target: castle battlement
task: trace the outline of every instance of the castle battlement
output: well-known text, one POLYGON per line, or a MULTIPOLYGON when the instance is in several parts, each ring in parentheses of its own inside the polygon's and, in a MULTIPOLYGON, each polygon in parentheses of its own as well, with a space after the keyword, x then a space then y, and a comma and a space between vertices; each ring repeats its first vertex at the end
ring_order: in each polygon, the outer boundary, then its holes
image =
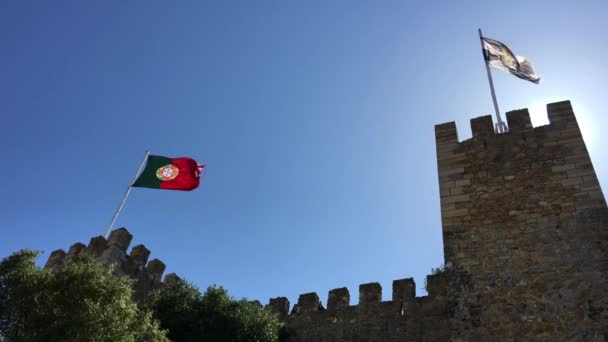
POLYGON ((472 138, 459 142, 456 126, 453 122, 437 125, 435 129, 442 219, 445 263, 452 270, 448 282, 449 300, 452 304, 450 323, 452 336, 459 336, 465 340, 480 340, 493 338, 523 340, 594 340, 608 320, 600 311, 605 310, 606 280, 600 280, 601 273, 606 278, 608 209, 570 101, 547 104, 548 125, 533 128, 527 108, 506 113, 509 132, 498 134, 494 133, 491 115, 471 119, 472 138))
MULTIPOLYGON (((457 130, 454 122, 442 124, 435 127, 443 224, 445 228, 480 211, 474 211, 471 205, 477 201, 494 199, 498 196, 512 196, 520 201, 509 201, 508 205, 493 214, 514 216, 522 212, 536 211, 539 217, 544 216, 533 207, 542 206, 547 209, 540 211, 549 213, 552 206, 565 205, 560 195, 552 198, 553 202, 545 200, 550 198, 553 192, 567 192, 573 209, 569 211, 560 210, 560 215, 567 216, 581 209, 607 206, 604 198, 575 116, 569 101, 547 104, 549 125, 532 128, 528 110, 524 109, 508 112, 507 116, 510 132, 495 135, 491 116, 483 116, 471 120, 472 138, 459 143, 457 130), (528 195, 530 190, 536 190, 532 197, 539 200, 531 204, 529 199, 518 195, 528 195)), ((492 213, 484 211, 484 215, 492 213)))
MULTIPOLYGON (((487 115, 471 119, 470 124, 472 134, 472 138, 463 141, 462 143, 473 142, 479 143, 498 142, 506 141, 506 139, 498 140, 501 136, 508 137, 520 133, 530 133, 530 131, 536 131, 542 134, 546 130, 560 130, 569 129, 569 133, 580 136, 580 132, 578 126, 570 101, 561 101, 563 102, 552 103, 547 105, 547 113, 550 124, 537 127, 533 127, 531 121, 529 112, 527 108, 507 112, 506 115, 509 131, 504 133, 495 133, 493 119, 491 115, 487 115)), ((454 121, 435 125, 436 144, 441 145, 455 143, 459 142, 457 129, 454 121)), ((527 138, 525 134, 520 138, 527 138)))
MULTIPOLYGON (((550 124, 533 128, 527 108, 506 113, 509 132, 495 134, 491 115, 471 119, 472 138, 459 142, 455 122, 436 125, 435 130, 442 224, 445 271, 427 277, 428 296, 417 297, 413 278, 393 280, 391 301, 383 301, 382 287, 378 282, 359 285, 359 303, 351 306, 349 289, 343 287, 329 291, 325 309, 316 293, 301 294, 290 312, 290 301, 284 297, 270 298, 268 305, 287 326, 289 342, 413 341, 608 341, 608 209, 570 102, 566 101, 546 105, 550 124)), ((127 253, 132 237, 125 228, 113 231, 108 240, 101 237, 92 238, 88 246, 76 242, 68 251, 58 250, 51 254, 45 267, 52 269, 60 267, 82 252, 90 253, 103 263, 114 266, 116 271, 135 280, 136 299, 143 300, 150 289, 175 284, 179 278, 173 274, 160 281, 166 266, 157 259, 148 262, 150 251, 140 244, 127 253)))
POLYGON ((162 277, 166 267, 162 261, 155 259, 148 261, 151 252, 142 244, 132 247, 130 254, 126 254, 133 237, 126 228, 120 228, 111 232, 107 240, 102 236, 92 237, 88 245, 79 242, 71 245, 67 253, 61 249, 52 252, 46 262, 45 268, 53 270, 70 263, 73 258, 84 253, 88 253, 104 265, 113 267, 116 274, 134 279, 134 298, 139 301, 143 301, 151 290, 166 286, 173 286, 179 277, 173 273, 166 275, 163 282, 162 277))
POLYGON ((382 286, 378 283, 368 283, 359 285, 359 301, 357 305, 350 305, 350 293, 346 287, 330 290, 328 294, 327 308, 324 308, 317 293, 308 293, 300 295, 292 310, 288 313, 290 303, 286 297, 271 298, 267 306, 277 313, 279 318, 287 324, 294 334, 291 338, 297 341, 339 341, 372 340, 377 337, 385 337, 389 340, 405 338, 406 340, 419 341, 430 339, 441 340, 448 332, 447 278, 444 273, 427 276, 428 296, 416 297, 414 278, 395 280, 392 285, 392 300, 382 301, 382 286))
POLYGON ((428 275, 426 285, 428 292, 428 296, 416 297, 415 286, 416 286, 413 278, 394 280, 392 286, 392 300, 388 301, 382 301, 382 287, 378 282, 362 284, 359 287, 359 301, 357 305, 350 305, 350 295, 349 291, 346 287, 338 288, 329 291, 327 303, 327 308, 323 307, 322 302, 316 292, 301 294, 298 299, 291 312, 288 311, 290 306, 289 300, 285 297, 271 298, 267 306, 271 308, 281 317, 285 319, 297 319, 301 314, 320 313, 326 312, 334 317, 344 310, 355 310, 372 305, 381 305, 392 310, 394 314, 400 314, 403 307, 408 303, 417 302, 421 303, 426 302, 434 298, 444 298, 446 293, 446 285, 445 278, 440 274, 428 275))

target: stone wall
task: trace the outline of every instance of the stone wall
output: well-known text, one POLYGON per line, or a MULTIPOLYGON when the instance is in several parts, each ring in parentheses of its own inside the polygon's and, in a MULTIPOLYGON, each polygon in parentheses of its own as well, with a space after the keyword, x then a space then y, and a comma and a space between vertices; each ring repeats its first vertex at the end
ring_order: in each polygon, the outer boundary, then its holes
POLYGON ((378 283, 360 286, 360 305, 350 307, 348 289, 330 290, 327 310, 320 308, 316 293, 301 295, 291 314, 286 313, 290 303, 284 298, 271 299, 270 304, 284 321, 292 334, 289 341, 540 341, 608 341, 608 209, 570 103, 566 101, 547 105, 550 125, 533 128, 527 108, 507 113, 509 133, 495 134, 491 115, 471 120, 472 138, 459 143, 455 122, 437 125, 435 129, 446 271, 438 277, 445 283, 427 297, 416 298, 411 280, 396 281, 393 285, 393 301, 382 302, 378 283))
POLYGON ((510 132, 495 135, 491 115, 471 120, 472 138, 459 143, 454 122, 436 126, 436 136, 445 261, 449 267, 448 286, 450 326, 453 340, 476 341, 532 340, 537 341, 608 341, 608 209, 570 103, 566 101, 547 105, 550 125, 533 128, 527 109, 506 113, 510 132))
POLYGON ((116 274, 129 277, 133 280, 134 294, 134 300, 142 302, 151 290, 172 284, 179 279, 174 273, 166 275, 164 281, 161 281, 165 268, 165 264, 156 258, 148 262, 150 251, 143 245, 138 245, 132 248, 130 254, 126 254, 133 236, 124 228, 113 230, 107 240, 101 236, 95 237, 91 239, 88 246, 81 243, 76 243, 71 246, 67 253, 63 250, 59 249, 51 253, 44 267, 53 270, 70 262, 71 259, 82 253, 88 253, 94 257, 100 262, 105 265, 112 266, 116 274))
MULTIPOLYGON (((271 298, 268 305, 286 325, 290 342, 421 341, 608 341, 608 209, 570 103, 562 102, 547 105, 550 125, 533 128, 527 109, 507 113, 509 132, 495 135, 491 115, 471 120, 472 138, 459 143, 455 122, 435 126, 444 246, 445 272, 427 277, 428 296, 416 297, 413 278, 393 281, 392 300, 382 302, 382 287, 377 283, 364 284, 359 287, 359 305, 350 305, 350 292, 345 288, 330 290, 325 309, 316 293, 303 294, 290 312, 290 304, 286 297, 271 298)), ((80 243, 72 245, 67 253, 61 250, 52 253, 45 267, 53 269, 66 263, 78 253, 89 252, 105 265, 114 265, 116 272, 134 279, 136 300, 143 300, 150 290, 175 283, 179 278, 173 274, 161 279, 165 266, 157 259, 147 262, 150 253, 143 245, 135 246, 127 256, 127 250, 132 237, 125 228, 112 231, 108 241, 101 237, 92 238, 88 246, 80 243)))
POLYGON ((382 302, 382 289, 379 283, 360 284, 358 305, 350 306, 350 295, 348 289, 340 288, 329 291, 327 305, 327 309, 323 307, 316 292, 299 295, 298 303, 294 305, 293 310, 288 315, 289 301, 283 297, 271 299, 269 305, 284 321, 288 327, 289 341, 297 342, 374 341, 378 342, 401 341, 445 341, 449 339, 449 333, 447 309, 447 280, 442 274, 427 276, 428 296, 415 297, 415 284, 412 278, 393 281, 392 300, 382 302))

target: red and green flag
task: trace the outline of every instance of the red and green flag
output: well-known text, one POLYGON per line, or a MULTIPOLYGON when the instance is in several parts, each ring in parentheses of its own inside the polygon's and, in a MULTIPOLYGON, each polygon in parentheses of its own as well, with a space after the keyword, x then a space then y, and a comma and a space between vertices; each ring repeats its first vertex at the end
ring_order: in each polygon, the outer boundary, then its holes
POLYGON ((195 189, 199 186, 200 180, 200 174, 205 165, 198 164, 195 160, 186 157, 176 158, 170 158, 161 156, 149 155, 146 162, 146 167, 132 185, 134 187, 141 187, 174 190, 190 191, 195 189))

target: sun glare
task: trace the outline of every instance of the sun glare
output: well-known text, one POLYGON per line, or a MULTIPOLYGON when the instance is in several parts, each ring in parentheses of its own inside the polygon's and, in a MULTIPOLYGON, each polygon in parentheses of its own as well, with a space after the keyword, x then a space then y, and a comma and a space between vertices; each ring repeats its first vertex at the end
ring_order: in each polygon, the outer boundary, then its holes
POLYGON ((554 101, 547 101, 549 102, 541 101, 537 101, 532 105, 528 107, 531 119, 532 125, 535 127, 541 126, 549 124, 546 108, 546 103, 556 102, 554 101))
POLYGON ((581 103, 573 101, 572 106, 577 119, 578 124, 584 140, 588 150, 593 150, 597 143, 598 145, 599 130, 598 126, 595 124, 594 113, 591 111, 581 103))
MULTIPOLYGON (((587 147, 591 150, 597 140, 597 129, 593 123, 593 115, 582 104, 572 100, 572 105, 581 131, 587 147)), ((536 127, 549 124, 549 122, 546 107, 547 104, 561 101, 564 99, 546 99, 535 102, 529 107, 529 111, 531 118, 532 125, 536 127)))

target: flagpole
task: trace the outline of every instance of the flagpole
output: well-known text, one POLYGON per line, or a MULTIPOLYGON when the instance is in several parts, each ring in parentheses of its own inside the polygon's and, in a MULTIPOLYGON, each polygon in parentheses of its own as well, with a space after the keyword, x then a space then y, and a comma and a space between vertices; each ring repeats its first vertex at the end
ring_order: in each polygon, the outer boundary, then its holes
POLYGON ((130 182, 128 187, 125 193, 119 206, 114 215, 110 224, 109 225, 105 234, 105 238, 107 239, 114 224, 125 203, 128 196, 132 188, 133 183, 136 181, 142 169, 146 162, 150 152, 151 151, 147 150, 144 157, 132 182, 130 182))
POLYGON ((492 97, 496 115, 497 119, 497 122, 495 126, 496 133, 504 133, 508 131, 506 124, 502 120, 498 106, 492 77, 488 62, 485 52, 483 41, 483 36, 480 27, 478 30, 479 34, 482 51, 484 58, 484 65, 485 63, 488 78, 492 97))

